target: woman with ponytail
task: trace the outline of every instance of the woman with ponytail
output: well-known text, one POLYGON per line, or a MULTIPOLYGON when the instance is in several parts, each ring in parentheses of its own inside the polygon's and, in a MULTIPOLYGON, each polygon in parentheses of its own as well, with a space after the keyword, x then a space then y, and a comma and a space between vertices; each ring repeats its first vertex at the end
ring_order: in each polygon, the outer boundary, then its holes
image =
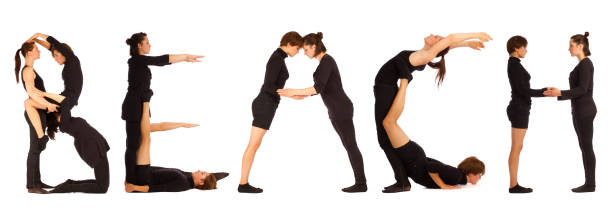
POLYGON ((135 172, 137 164, 137 152, 148 152, 150 145, 150 123, 149 102, 154 92, 150 88, 152 73, 148 66, 152 65, 163 66, 181 62, 198 62, 204 56, 185 54, 154 56, 148 56, 151 46, 145 33, 142 32, 134 34, 126 40, 126 44, 129 45, 131 58, 128 61, 129 68, 128 73, 128 89, 122 105, 122 119, 126 121, 126 130, 127 136, 125 157, 126 177, 126 182, 132 184, 141 185, 143 184, 136 184, 136 177, 135 172))
POLYGON ((574 69, 570 72, 569 80, 570 90, 562 90, 552 87, 545 91, 544 95, 552 97, 557 97, 558 101, 571 99, 572 117, 574 127, 582 154, 585 178, 585 183, 581 186, 572 189, 573 192, 595 192, 595 172, 596 160, 592 144, 593 134, 593 124, 597 111, 595 103, 593 99, 593 85, 594 69, 593 64, 589 57, 591 55, 588 38, 589 33, 585 31, 585 35, 577 34, 571 37, 569 44, 569 49, 570 55, 577 58, 579 62, 574 69))
POLYGON ((319 32, 309 34, 304 37, 304 53, 311 59, 315 58, 319 60, 319 64, 313 75, 314 82, 314 86, 302 89, 279 89, 278 94, 285 97, 302 96, 308 96, 320 94, 323 101, 328 110, 329 117, 334 128, 338 134, 347 152, 353 171, 355 179, 355 184, 349 187, 343 188, 342 191, 347 192, 366 192, 367 188, 363 160, 356 141, 353 120, 353 104, 344 91, 338 67, 333 57, 326 53, 326 48, 322 41, 323 33, 319 32))
POLYGON ((27 186, 28 192, 41 194, 48 193, 44 188, 53 188, 43 183, 40 178, 40 153, 44 150, 49 139, 44 133, 42 125, 46 125, 46 111, 53 112, 57 110, 58 106, 49 102, 43 98, 40 92, 44 92, 45 88, 43 79, 33 68, 35 61, 40 58, 40 52, 33 41, 34 36, 22 44, 21 48, 15 53, 15 73, 17 84, 19 81, 19 74, 21 69, 21 77, 22 83, 29 97, 25 100, 24 105, 26 110, 24 114, 25 118, 30 130, 30 147, 27 159, 27 186), (21 56, 25 57, 25 66, 21 68, 21 56))
POLYGON ((410 51, 406 50, 401 52, 384 64, 380 69, 375 79, 374 91, 375 99, 375 118, 379 143, 389 161, 394 172, 396 183, 384 188, 382 192, 391 193, 409 191, 411 187, 408 177, 408 173, 397 150, 408 145, 410 140, 400 127, 397 122, 403 110, 405 99, 406 89, 409 83, 413 78, 412 73, 417 70, 422 71, 426 65, 438 70, 436 78, 438 87, 443 82, 446 72, 444 57, 450 49, 461 47, 468 47, 477 50, 485 47, 483 43, 492 39, 487 33, 463 33, 461 34, 451 34, 446 37, 434 35, 430 35, 424 39, 425 44, 422 49, 415 51, 410 51), (441 57, 440 62, 431 62, 435 57, 441 57), (397 82, 400 79, 400 85, 398 89, 397 82), (479 40, 469 41, 473 39, 479 40))

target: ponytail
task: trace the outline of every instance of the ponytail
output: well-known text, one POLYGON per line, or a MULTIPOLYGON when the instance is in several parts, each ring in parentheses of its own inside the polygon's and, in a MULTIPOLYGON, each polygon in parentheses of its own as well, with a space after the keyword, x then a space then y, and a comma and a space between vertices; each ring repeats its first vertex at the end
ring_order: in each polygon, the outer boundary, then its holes
POLYGON ((134 34, 129 38, 126 40, 126 44, 130 46, 130 54, 131 56, 135 56, 139 54, 138 45, 139 44, 142 42, 147 35, 147 34, 143 32, 139 32, 134 34))
POLYGON ((589 32, 585 32, 584 35, 578 34, 575 35, 571 37, 572 42, 576 43, 577 44, 583 45, 583 51, 585 55, 586 56, 590 56, 591 54, 589 47, 589 42, 588 40, 589 32))
POLYGON ((15 70, 16 82, 18 85, 19 81, 19 73, 21 66, 21 59, 19 54, 21 51, 21 49, 18 49, 15 54, 15 70))
POLYGON ((436 76, 436 79, 438 87, 440 86, 443 81, 445 77, 446 72, 445 61, 445 56, 449 51, 450 48, 447 47, 447 48, 441 51, 440 51, 436 57, 441 57, 440 61, 434 63, 430 61, 430 62, 426 64, 428 65, 432 68, 437 69, 439 70, 436 76))

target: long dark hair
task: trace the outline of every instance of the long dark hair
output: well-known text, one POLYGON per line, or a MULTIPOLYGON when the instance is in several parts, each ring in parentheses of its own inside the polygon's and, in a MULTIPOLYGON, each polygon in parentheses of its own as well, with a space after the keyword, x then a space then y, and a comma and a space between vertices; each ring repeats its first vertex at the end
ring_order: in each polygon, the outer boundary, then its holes
POLYGON ((318 55, 323 52, 326 52, 326 48, 322 41, 323 35, 321 32, 317 32, 315 35, 315 33, 311 33, 305 36, 304 37, 304 45, 316 45, 315 56, 318 55))
POLYGON ((591 54, 589 47, 588 36, 589 36, 589 32, 585 32, 584 35, 580 34, 577 34, 571 37, 572 42, 583 45, 583 51, 585 55, 586 56, 590 56, 591 54))
POLYGON ((16 82, 19 83, 19 74, 21 67, 21 60, 19 55, 21 52, 21 55, 25 57, 26 53, 34 49, 34 42, 26 42, 22 44, 21 48, 16 51, 15 56, 15 70, 16 82))
MULTIPOLYGON (((64 43, 61 43, 63 46, 64 47, 71 53, 74 54, 73 50, 71 48, 68 44, 64 43)), ((52 54, 55 50, 56 51, 60 52, 59 51, 56 47, 52 46, 48 49, 51 51, 52 54)), ((60 53, 61 55, 61 52, 60 53)))
POLYGON ((47 134, 49 138, 54 140, 55 138, 55 133, 58 132, 59 123, 57 119, 58 112, 54 112, 52 113, 47 113, 46 116, 46 127, 47 134))
POLYGON ((126 40, 126 44, 130 46, 130 54, 131 56, 135 56, 138 55, 138 44, 142 42, 147 35, 147 34, 143 32, 139 32, 134 34, 129 38, 126 40))
POLYGON ((444 79, 446 71, 445 63, 445 59, 444 56, 449 52, 450 48, 451 47, 447 47, 447 48, 439 52, 437 56, 435 57, 441 57, 440 61, 439 61, 435 63, 431 62, 431 61, 426 64, 432 68, 437 69, 439 70, 437 75, 436 77, 437 85, 440 86, 444 79))

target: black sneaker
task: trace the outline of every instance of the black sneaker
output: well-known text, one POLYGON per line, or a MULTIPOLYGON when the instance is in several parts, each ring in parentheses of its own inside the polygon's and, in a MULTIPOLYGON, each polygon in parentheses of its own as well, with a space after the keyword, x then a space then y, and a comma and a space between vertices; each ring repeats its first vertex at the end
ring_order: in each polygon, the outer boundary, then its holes
POLYGON ((363 183, 365 184, 355 184, 349 187, 343 188, 342 191, 345 192, 349 193, 366 192, 367 190, 367 184, 363 183))
POLYGON ((523 187, 518 184, 511 188, 509 188, 509 193, 530 193, 534 191, 532 190, 534 189, 530 188, 523 187))
POLYGON ((262 193, 263 191, 263 189, 254 187, 252 186, 248 183, 244 184, 239 184, 238 188, 238 192, 243 193, 262 193))

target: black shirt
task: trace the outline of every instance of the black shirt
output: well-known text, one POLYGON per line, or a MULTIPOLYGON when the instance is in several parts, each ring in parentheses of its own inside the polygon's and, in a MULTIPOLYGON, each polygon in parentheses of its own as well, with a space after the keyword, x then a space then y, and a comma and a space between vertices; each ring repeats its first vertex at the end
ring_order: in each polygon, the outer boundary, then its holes
POLYGON ((288 70, 285 63, 284 59, 289 56, 280 48, 277 48, 273 53, 267 62, 264 82, 260 90, 260 94, 266 95, 262 98, 268 99, 277 103, 280 101, 280 97, 276 91, 276 90, 284 88, 285 83, 289 76, 288 70))
MULTIPOLYGON (((103 136, 83 119, 78 117, 72 117, 70 109, 64 109, 61 113, 61 117, 59 125, 59 130, 70 135, 74 138, 74 145, 79 155, 89 166, 93 168, 102 160, 106 158, 106 153, 110 148, 107 142, 103 136)), ((66 97, 60 104, 60 106, 70 102, 71 97, 66 97)))
POLYGON ((169 65, 169 55, 155 56, 136 55, 131 57, 128 61, 129 68, 128 73, 128 90, 122 106, 122 119, 129 121, 140 121, 142 114, 142 103, 149 102, 154 92, 150 89, 150 85, 152 77, 151 71, 148 66, 153 65, 160 66, 169 65))
POLYGON ((194 184, 191 172, 185 172, 178 169, 172 168, 167 168, 152 166, 150 167, 151 173, 151 181, 149 185, 149 192, 179 192, 187 190, 194 188, 194 184))
POLYGON ((353 114, 353 105, 351 101, 344 91, 343 88, 339 71, 336 63, 332 56, 326 54, 322 57, 318 66, 313 75, 315 91, 321 95, 322 99, 328 110, 329 118, 352 118, 353 114))
POLYGON ((434 182, 429 173, 437 173, 446 185, 456 185, 460 184, 463 185, 467 183, 467 179, 466 175, 457 168, 452 166, 447 165, 437 160, 431 158, 427 158, 421 163, 417 164, 417 166, 413 172, 411 172, 409 176, 417 183, 428 188, 440 189, 440 187, 434 182))
MULTIPOLYGON (((41 76, 40 77, 34 68, 33 70, 35 74, 34 83, 35 88, 43 92, 46 92, 44 84, 44 82, 41 76)), ((25 90, 27 91, 25 83, 23 77, 23 69, 24 69, 28 66, 24 66, 22 69, 21 74, 22 84, 25 90)))
POLYGON ((592 114, 596 113, 596 107, 593 98, 593 84, 594 68, 592 62, 589 58, 586 58, 581 61, 578 64, 572 71, 569 77, 569 81, 570 89, 561 91, 562 96, 558 97, 558 100, 564 100, 571 99, 572 109, 573 114, 592 114))
POLYGON ((521 60, 518 58, 511 56, 508 60, 508 65, 507 69, 508 77, 510 82, 511 90, 511 100, 510 104, 517 104, 531 106, 531 97, 542 97, 544 96, 543 92, 547 89, 546 88, 540 89, 530 89, 530 81, 531 77, 530 75, 520 62, 521 60))
POLYGON ((376 77, 375 81, 375 85, 384 85, 397 86, 398 79, 408 79, 409 83, 413 78, 412 73, 416 70, 421 71, 425 69, 425 65, 417 66, 413 66, 409 60, 409 56, 415 51, 404 50, 388 61, 381 67, 376 77))
POLYGON ((67 48, 52 36, 48 36, 47 40, 51 45, 51 46, 57 50, 65 57, 65 61, 64 66, 62 72, 62 78, 64 82, 64 90, 61 95, 72 98, 73 105, 77 105, 82 90, 83 82, 83 76, 79 59, 72 51, 67 48))

